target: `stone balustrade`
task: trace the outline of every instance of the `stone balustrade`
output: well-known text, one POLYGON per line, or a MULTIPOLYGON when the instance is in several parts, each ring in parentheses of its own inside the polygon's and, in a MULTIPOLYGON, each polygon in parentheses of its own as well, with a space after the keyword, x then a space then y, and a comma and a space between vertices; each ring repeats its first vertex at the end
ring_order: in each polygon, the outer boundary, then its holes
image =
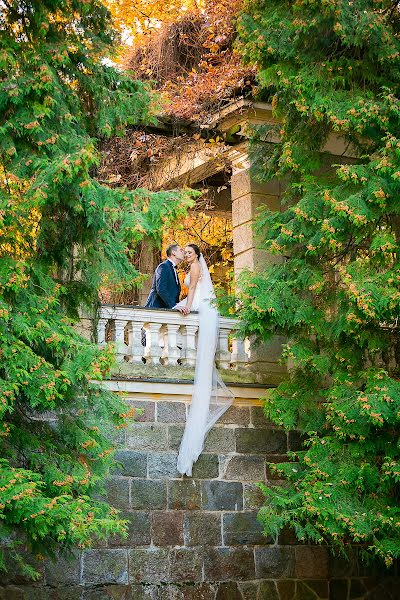
MULTIPOLYGON (((199 315, 195 312, 185 316, 178 311, 127 306, 101 305, 97 329, 97 340, 99 345, 104 345, 109 341, 115 342, 117 361, 123 362, 171 365, 178 365, 190 367, 195 366, 198 328, 199 324, 199 315)), ((248 343, 234 337, 234 332, 239 327, 236 319, 221 317, 219 324, 219 332, 216 353, 216 365, 222 369, 239 369, 249 362, 248 343)))

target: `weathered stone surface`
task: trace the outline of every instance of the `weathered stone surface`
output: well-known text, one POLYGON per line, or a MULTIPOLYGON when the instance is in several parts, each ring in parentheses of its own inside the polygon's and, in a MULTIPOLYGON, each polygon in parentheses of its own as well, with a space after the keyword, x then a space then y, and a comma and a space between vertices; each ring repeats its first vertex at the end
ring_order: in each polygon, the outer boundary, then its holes
POLYGON ((263 600, 258 594, 259 586, 259 582, 239 582, 238 586, 241 592, 243 600, 263 600))
POLYGON ((283 600, 279 595, 274 581, 261 581, 260 584, 257 600, 283 600))
POLYGON ((134 584, 130 586, 130 593, 129 600, 159 600, 158 591, 157 586, 153 585, 145 584, 134 584))
POLYGON ((277 580, 276 584, 278 591, 280 600, 295 600, 296 582, 292 580, 277 580))
MULTIPOLYGON (((160 587, 156 596, 154 596, 154 600, 215 600, 215 595, 216 591, 214 585, 210 583, 181 583, 177 585, 171 585, 160 587)), ((135 597, 131 600, 136 600, 136 595, 135 597)))
POLYGON ((85 589, 85 590, 79 600, 132 600, 131 590, 130 586, 120 585, 109 585, 109 586, 89 588, 85 589))
POLYGON ((168 446, 167 435, 167 426, 163 424, 132 423, 128 428, 126 434, 126 443, 128 447, 137 450, 166 450, 168 446))
POLYGON ((237 583, 232 581, 233 582, 222 583, 219 585, 215 600, 243 600, 243 597, 237 583))
POLYGON ((129 573, 130 581, 135 582, 148 583, 165 582, 170 581, 169 574, 169 550, 165 548, 156 548, 152 547, 145 549, 133 549, 129 551, 129 573))
POLYGON ((120 536, 112 536, 108 542, 111 547, 128 547, 145 546, 151 544, 150 523, 150 513, 143 511, 126 511, 121 514, 121 518, 128 520, 128 536, 124 538, 120 536))
POLYGON ((120 508, 129 508, 130 502, 129 493, 130 483, 130 479, 126 477, 120 477, 114 476, 106 480, 107 501, 113 506, 120 508))
POLYGON ((167 483, 163 480, 144 480, 136 479, 131 481, 131 509, 163 509, 167 507, 167 483))
POLYGON ((206 481, 202 482, 202 505, 203 509, 208 510, 220 511, 221 510, 242 510, 243 506, 243 487, 241 483, 237 482, 228 482, 216 480, 214 481, 206 481))
POLYGON ((177 452, 153 452, 149 454, 148 461, 148 477, 157 479, 164 478, 176 478, 181 476, 177 471, 176 467, 177 463, 177 452))
MULTIPOLYGON (((329 600, 340 600, 347 599, 348 595, 349 587, 349 580, 345 579, 332 579, 329 584, 329 600)), ((379 597, 383 599, 384 595, 379 597)))
POLYGON ((174 582, 183 581, 201 581, 202 579, 203 558, 202 553, 198 548, 183 548, 171 550, 170 557, 170 577, 174 582))
POLYGON ((274 546, 267 546, 265 547, 260 547, 255 549, 255 554, 256 572, 257 578, 264 579, 270 579, 290 577, 294 577, 295 561, 294 547, 274 546))
POLYGON ((235 430, 222 427, 216 427, 211 429, 207 436, 205 440, 204 449, 205 452, 235 452, 236 448, 235 434, 235 430))
POLYGON ((224 424, 233 424, 238 425, 242 427, 247 427, 250 423, 250 408, 245 406, 245 407, 232 406, 221 416, 217 423, 224 424))
POLYGON ((181 402, 157 402, 157 421, 167 423, 185 423, 186 419, 186 405, 181 402))
POLYGON ((257 513, 251 512, 237 512, 235 513, 227 513, 223 515, 223 535, 224 545, 231 546, 255 544, 253 545, 261 545, 273 542, 271 538, 266 538, 262 533, 262 527, 257 518, 257 513))
POLYGON ((301 431, 293 430, 288 432, 288 449, 291 451, 295 451, 303 449, 303 442, 305 438, 304 433, 303 435, 301 431))
POLYGON ((184 513, 181 511, 155 511, 152 513, 151 532, 153 544, 157 546, 167 546, 184 545, 183 525, 184 513))
MULTIPOLYGON (((299 581, 297 582, 296 593, 296 600, 319 600, 317 594, 308 587, 304 582, 299 581)), ((347 600, 347 596, 346 599, 347 600)))
POLYGON ((149 401, 139 401, 130 399, 126 401, 130 408, 135 408, 139 410, 135 412, 134 418, 135 422, 149 422, 153 423, 155 420, 155 402, 149 401))
POLYGON ((312 590, 317 594, 318 598, 324 599, 324 600, 329 598, 329 584, 328 580, 307 580, 303 582, 312 590))
POLYGON ((195 511, 191 511, 186 514, 184 520, 184 528, 185 546, 199 546, 204 545, 215 546, 219 546, 222 544, 221 527, 221 515, 215 512, 195 511))
POLYGON ((219 477, 219 459, 218 455, 214 454, 201 454, 198 460, 193 466, 193 479, 211 479, 219 477))
POLYGON ((366 594, 367 590, 362 579, 351 579, 350 582, 350 590, 349 599, 351 600, 362 597, 366 594))
POLYGON ((206 548, 205 553, 204 565, 205 573, 205 579, 212 581, 226 581, 233 580, 235 581, 255 579, 254 557, 253 550, 242 548, 206 548))
POLYGON ((171 450, 179 450, 180 445, 183 434, 184 429, 184 425, 168 425, 168 448, 171 450))
POLYGON ((255 484, 244 483, 243 488, 244 510, 256 510, 260 508, 265 502, 265 496, 261 489, 255 484))
POLYGON ((223 479, 234 480, 243 482, 248 481, 265 481, 265 458, 261 456, 232 456, 225 459, 223 479))
POLYGON ((262 428, 266 428, 277 427, 272 421, 268 420, 265 415, 263 406, 253 406, 250 408, 251 412, 251 423, 254 427, 258 429, 262 428))
POLYGON ((201 494, 200 483, 191 479, 184 479, 186 480, 168 481, 168 508, 176 510, 197 510, 201 508, 201 494))
POLYGON ((281 453, 287 451, 287 444, 286 433, 276 429, 246 429, 238 428, 235 430, 236 440, 236 448, 238 453, 248 453, 252 454, 259 453, 281 453))
POLYGON ((113 470, 114 475, 119 475, 133 477, 147 477, 147 453, 133 451, 131 450, 120 450, 115 453, 115 460, 121 464, 116 466, 113 470))
POLYGON ((70 556, 65 557, 63 556, 58 556, 54 562, 46 561, 45 566, 45 581, 46 585, 54 586, 59 585, 78 585, 80 582, 80 563, 81 557, 80 552, 76 551, 70 556))
POLYGON ((295 557, 296 561, 295 570, 295 576, 301 579, 312 578, 323 578, 328 576, 328 549, 321 546, 309 546, 303 545, 295 547, 295 557))
POLYGON ((87 550, 83 552, 82 559, 82 568, 81 583, 86 584, 103 584, 107 583, 128 584, 128 557, 127 550, 123 549, 102 549, 100 550, 87 550))

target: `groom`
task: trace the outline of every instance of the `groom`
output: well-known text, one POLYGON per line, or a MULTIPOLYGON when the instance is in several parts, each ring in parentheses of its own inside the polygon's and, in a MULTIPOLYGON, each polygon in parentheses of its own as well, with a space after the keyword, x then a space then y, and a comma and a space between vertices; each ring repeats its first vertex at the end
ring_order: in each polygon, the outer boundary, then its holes
POLYGON ((172 244, 166 248, 167 259, 158 265, 155 272, 151 289, 145 305, 146 308, 163 308, 172 309, 179 301, 179 297, 181 288, 176 270, 177 265, 181 263, 184 259, 184 253, 179 244, 172 244))

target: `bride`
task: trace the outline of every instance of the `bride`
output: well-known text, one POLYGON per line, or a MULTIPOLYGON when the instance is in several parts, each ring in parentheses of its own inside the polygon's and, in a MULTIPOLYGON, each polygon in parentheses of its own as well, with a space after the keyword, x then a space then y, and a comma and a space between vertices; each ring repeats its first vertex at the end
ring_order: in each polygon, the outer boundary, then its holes
POLYGON ((206 262, 197 245, 189 243, 185 248, 185 258, 190 268, 184 282, 188 289, 188 296, 177 304, 174 308, 187 315, 192 311, 199 311, 199 325, 194 385, 191 404, 178 456, 177 468, 180 473, 191 476, 193 463, 196 462, 203 449, 205 437, 214 424, 233 402, 233 395, 224 384, 215 366, 215 354, 218 340, 219 318, 218 312, 214 305, 215 295, 214 289, 206 262))

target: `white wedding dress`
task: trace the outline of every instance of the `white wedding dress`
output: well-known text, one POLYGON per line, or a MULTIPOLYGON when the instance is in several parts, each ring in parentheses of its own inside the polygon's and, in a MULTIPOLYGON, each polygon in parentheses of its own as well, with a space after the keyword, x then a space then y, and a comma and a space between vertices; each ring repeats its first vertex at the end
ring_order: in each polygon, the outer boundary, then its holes
MULTIPOLYGON (((215 366, 215 356, 217 345, 219 329, 219 314, 214 305, 215 294, 209 271, 202 254, 199 259, 201 273, 195 291, 191 309, 199 312, 199 323, 195 375, 191 405, 180 447, 177 464, 178 472, 191 476, 193 463, 197 461, 203 449, 205 437, 212 427, 233 402, 234 397, 223 382, 215 366)), ((186 298, 173 308, 186 305, 186 298)), ((185 285, 190 286, 190 274, 185 279, 185 285)))

